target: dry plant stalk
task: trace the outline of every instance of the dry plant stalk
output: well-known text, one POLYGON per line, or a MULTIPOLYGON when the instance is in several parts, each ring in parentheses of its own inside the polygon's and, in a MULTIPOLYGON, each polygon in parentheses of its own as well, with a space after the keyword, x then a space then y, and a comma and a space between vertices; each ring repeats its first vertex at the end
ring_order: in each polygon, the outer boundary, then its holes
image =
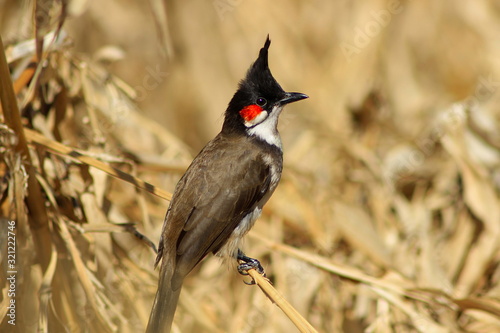
POLYGON ((282 310, 298 329, 302 333, 314 333, 318 331, 292 306, 286 300, 270 283, 269 280, 264 277, 260 274, 254 269, 249 269, 248 273, 252 278, 254 282, 266 295, 266 296, 282 310))
POLYGON ((81 162, 89 166, 94 167, 108 174, 131 184, 139 188, 147 191, 165 200, 171 200, 172 194, 141 180, 140 179, 120 170, 89 156, 83 154, 72 148, 66 146, 58 142, 51 140, 32 130, 28 129, 24 129, 28 140, 35 143, 42 145, 53 152, 65 157, 71 158, 81 162))

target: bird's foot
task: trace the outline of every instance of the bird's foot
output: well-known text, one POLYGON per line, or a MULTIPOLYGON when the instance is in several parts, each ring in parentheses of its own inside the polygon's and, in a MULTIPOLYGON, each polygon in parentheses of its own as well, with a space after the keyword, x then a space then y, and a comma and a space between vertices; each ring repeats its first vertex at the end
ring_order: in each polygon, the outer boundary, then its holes
MULTIPOLYGON (((240 249, 238 252, 237 259, 239 264, 237 268, 239 273, 242 275, 249 275, 247 270, 254 269, 260 274, 264 277, 266 277, 265 271, 259 261, 259 260, 253 258, 247 257, 240 249)), ((250 285, 254 285, 256 281, 252 280, 251 282, 243 282, 246 284, 250 285)))

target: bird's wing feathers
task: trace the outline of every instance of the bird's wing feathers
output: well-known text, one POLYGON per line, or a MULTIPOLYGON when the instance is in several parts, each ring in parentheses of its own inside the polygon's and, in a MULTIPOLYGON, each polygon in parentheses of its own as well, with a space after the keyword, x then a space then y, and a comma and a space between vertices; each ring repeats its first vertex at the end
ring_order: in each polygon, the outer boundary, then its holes
POLYGON ((263 161, 261 156, 252 149, 245 149, 244 143, 236 149, 226 147, 224 141, 219 137, 211 142, 197 157, 177 186, 166 223, 175 228, 181 228, 176 246, 176 271, 172 280, 172 285, 180 284, 184 278, 194 267, 201 260, 209 253, 217 251, 225 242, 244 216, 251 212, 262 198, 269 188, 271 181, 271 176, 269 168, 263 161), (234 164, 227 163, 234 160, 234 164))

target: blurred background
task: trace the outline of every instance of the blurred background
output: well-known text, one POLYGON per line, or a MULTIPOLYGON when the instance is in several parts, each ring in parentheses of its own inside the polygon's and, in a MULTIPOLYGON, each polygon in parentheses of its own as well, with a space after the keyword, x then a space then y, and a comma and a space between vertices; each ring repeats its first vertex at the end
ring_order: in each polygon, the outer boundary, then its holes
MULTIPOLYGON (((19 1, 0 1, 0 31, 14 83, 25 126, 170 191, 198 151, 221 129, 224 110, 269 33, 271 41, 269 60, 272 73, 285 90, 307 93, 310 99, 288 106, 280 118, 285 164, 282 181, 247 240, 244 252, 261 260, 274 286, 321 332, 500 332, 500 110, 500 3, 493 0, 467 0, 273 1, 254 0, 166 1, 103 0, 19 1), (58 39, 46 38, 41 71, 37 80, 22 81, 23 73, 36 63, 34 42, 55 31, 58 39)), ((131 234, 116 227, 116 223, 132 223, 156 245, 168 203, 98 170, 30 146, 37 153, 37 170, 58 202, 47 210, 51 241, 58 256, 56 269, 48 278, 47 269, 34 254, 33 228, 18 236, 27 273, 17 280, 27 300, 38 294, 36 304, 19 303, 18 322, 28 332, 44 326, 50 332, 108 331, 133 332, 144 330, 156 289, 157 271, 153 271, 154 252, 131 234)), ((174 329, 180 332, 289 332, 297 329, 257 288, 244 286, 241 276, 210 256, 190 276, 182 292, 174 329)), ((31 212, 19 213, 11 186, 13 167, 5 161, 2 212, 8 218, 31 223, 31 212)), ((1 329, 12 329, 2 317, 1 329)), ((2 305, 8 301, 3 287, 2 305)))

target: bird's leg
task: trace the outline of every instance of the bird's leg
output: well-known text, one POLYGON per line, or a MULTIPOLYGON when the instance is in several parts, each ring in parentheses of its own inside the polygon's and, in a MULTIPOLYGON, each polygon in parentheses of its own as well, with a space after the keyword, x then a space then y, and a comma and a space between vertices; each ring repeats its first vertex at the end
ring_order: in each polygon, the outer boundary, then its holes
MULTIPOLYGON (((237 268, 239 273, 242 275, 248 275, 247 271, 251 269, 255 269, 258 273, 265 277, 266 275, 264 270, 262 266, 258 260, 253 258, 247 257, 239 248, 238 250, 237 259, 239 264, 237 268)), ((246 283, 249 284, 255 284, 254 280, 250 283, 246 283)))

